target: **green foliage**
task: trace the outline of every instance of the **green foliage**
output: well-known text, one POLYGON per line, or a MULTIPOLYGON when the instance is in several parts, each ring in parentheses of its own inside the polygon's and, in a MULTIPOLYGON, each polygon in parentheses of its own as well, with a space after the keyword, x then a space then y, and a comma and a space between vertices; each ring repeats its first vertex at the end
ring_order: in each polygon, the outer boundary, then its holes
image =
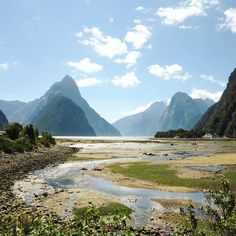
POLYGON ((31 144, 35 144, 37 139, 38 139, 38 130, 36 129, 34 129, 32 124, 28 124, 30 125, 26 125, 23 129, 23 135, 29 138, 29 139, 31 143, 31 144))
POLYGON ((33 148, 37 147, 37 143, 46 147, 50 147, 51 145, 55 145, 55 139, 48 133, 44 133, 42 134, 42 138, 38 139, 38 130, 34 129, 33 125, 27 125, 24 127, 21 125, 17 123, 12 123, 7 126, 6 131, 6 135, 0 136, 0 151, 4 151, 6 153, 24 152, 33 150, 33 148))
POLYGON ((189 205, 186 212, 183 210, 181 210, 182 215, 186 219, 184 223, 178 226, 176 230, 176 235, 184 235, 188 236, 196 235, 200 236, 207 235, 212 235, 221 236, 219 235, 229 236, 236 235, 236 213, 235 194, 231 192, 230 187, 229 181, 223 178, 222 181, 222 188, 205 192, 205 198, 207 202, 207 206, 200 209, 195 209, 193 205, 189 205), (196 212, 201 212, 201 214, 197 214, 200 216, 197 216, 196 212))
POLYGON ((126 211, 118 210, 114 213, 103 216, 98 208, 91 204, 83 214, 75 213, 73 219, 69 221, 59 222, 57 217, 53 216, 33 216, 22 213, 17 215, 2 219, 0 219, 0 229, 1 235, 12 236, 24 236, 28 235, 33 236, 73 236, 71 235, 80 236, 86 236, 95 235, 99 236, 118 235, 138 235, 137 231, 129 226, 128 227, 127 220, 129 217, 126 211))
POLYGON ((176 138, 174 137, 183 138, 201 138, 207 133, 202 130, 193 129, 188 131, 189 130, 179 129, 177 130, 171 130, 164 132, 159 131, 159 132, 156 133, 155 138, 176 138))
POLYGON ((1 150, 4 151, 6 153, 23 152, 21 144, 20 144, 15 141, 3 136, 0 136, 0 152, 1 150))
POLYGON ((22 133, 23 129, 22 125, 18 123, 11 123, 7 125, 6 128, 6 134, 11 140, 15 140, 19 138, 22 133))
MULTIPOLYGON (((112 202, 98 208, 98 209, 101 215, 101 216, 105 216, 111 214, 115 214, 119 211, 124 212, 128 215, 132 213, 132 210, 129 208, 119 203, 115 202, 112 202)), ((75 214, 78 215, 82 216, 83 215, 85 216, 87 211, 89 210, 90 206, 86 207, 80 208, 75 208, 74 211, 75 214)))
POLYGON ((214 134, 221 137, 226 136, 226 137, 235 138, 236 136, 236 98, 235 93, 236 95, 236 68, 230 75, 228 84, 219 102, 210 108, 199 121, 196 125, 195 127, 203 129, 208 133, 214 134))
POLYGON ((55 145, 56 143, 55 139, 52 137, 52 135, 46 132, 44 132, 43 131, 42 136, 43 137, 39 138, 39 142, 44 146, 46 147, 50 147, 51 145, 55 145))

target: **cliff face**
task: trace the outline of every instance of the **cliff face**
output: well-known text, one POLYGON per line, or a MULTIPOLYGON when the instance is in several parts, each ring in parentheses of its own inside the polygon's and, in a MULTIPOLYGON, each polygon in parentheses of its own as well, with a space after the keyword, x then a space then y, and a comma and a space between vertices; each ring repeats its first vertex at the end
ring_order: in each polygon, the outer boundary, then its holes
POLYGON ((194 128, 198 128, 206 130, 206 132, 218 135, 219 136, 236 137, 236 69, 234 69, 229 78, 229 80, 226 88, 219 102, 210 108, 209 109, 199 121, 194 128))
POLYGON ((4 130, 5 127, 8 123, 8 121, 4 113, 0 110, 0 130, 4 130))

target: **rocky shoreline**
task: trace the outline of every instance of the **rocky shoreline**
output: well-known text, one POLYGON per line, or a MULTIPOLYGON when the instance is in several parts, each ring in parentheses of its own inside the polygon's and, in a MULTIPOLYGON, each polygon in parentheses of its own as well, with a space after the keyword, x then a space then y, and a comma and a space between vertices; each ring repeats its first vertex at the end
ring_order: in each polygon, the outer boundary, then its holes
POLYGON ((64 162, 68 157, 72 155, 79 150, 75 148, 63 147, 57 145, 51 148, 43 148, 37 149, 31 152, 20 153, 12 154, 7 154, 1 153, 0 156, 0 217, 5 217, 10 214, 17 211, 28 207, 22 202, 18 199, 16 199, 12 191, 13 186, 15 181, 20 180, 26 177, 30 173, 36 170, 41 169, 49 165, 55 165, 64 162))

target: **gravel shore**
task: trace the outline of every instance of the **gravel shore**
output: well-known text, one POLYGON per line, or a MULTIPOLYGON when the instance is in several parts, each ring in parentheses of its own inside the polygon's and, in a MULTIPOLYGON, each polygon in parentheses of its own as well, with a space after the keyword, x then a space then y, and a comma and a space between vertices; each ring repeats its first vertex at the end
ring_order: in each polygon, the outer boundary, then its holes
POLYGON ((70 156, 78 151, 78 149, 59 146, 57 145, 51 148, 42 148, 35 150, 31 152, 11 154, 7 154, 1 153, 0 156, 0 217, 5 216, 23 208, 26 207, 24 203, 15 198, 14 194, 12 192, 12 187, 16 180, 20 180, 26 177, 26 175, 36 170, 41 169, 49 165, 55 165, 63 162, 70 156))

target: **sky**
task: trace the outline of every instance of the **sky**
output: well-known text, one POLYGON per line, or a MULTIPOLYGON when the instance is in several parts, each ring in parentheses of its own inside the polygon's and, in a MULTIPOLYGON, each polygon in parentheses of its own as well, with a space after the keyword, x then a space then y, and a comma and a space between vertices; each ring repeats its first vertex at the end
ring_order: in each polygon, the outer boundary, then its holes
POLYGON ((122 117, 142 111, 156 101, 164 100, 168 101, 178 91, 186 92, 194 98, 210 98, 217 102, 226 86, 229 75, 236 66, 236 0, 130 0, 126 1, 104 0, 0 0, 0 100, 17 100, 28 102, 41 97, 52 84, 60 80, 67 74, 73 77, 77 84, 82 95, 93 108, 109 122, 113 122, 122 117))

